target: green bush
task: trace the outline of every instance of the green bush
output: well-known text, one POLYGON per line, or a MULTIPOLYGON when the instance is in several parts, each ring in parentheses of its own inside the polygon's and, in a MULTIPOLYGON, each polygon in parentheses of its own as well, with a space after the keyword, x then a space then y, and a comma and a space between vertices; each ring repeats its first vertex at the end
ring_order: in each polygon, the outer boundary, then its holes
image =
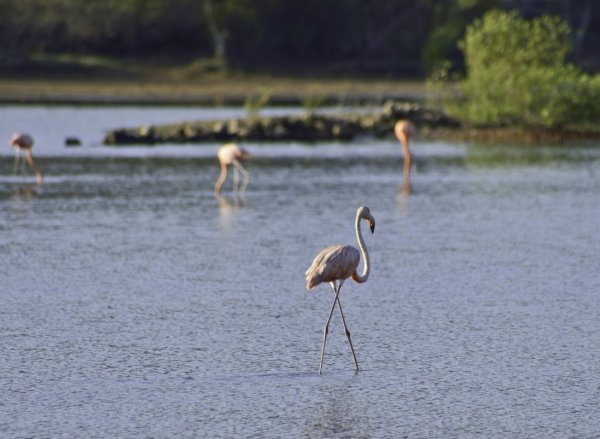
POLYGON ((463 84, 464 101, 451 108, 457 117, 471 124, 509 124, 527 126, 562 127, 568 125, 597 121, 600 114, 600 75, 590 76, 565 60, 571 49, 571 31, 567 23, 557 17, 544 16, 531 20, 525 20, 516 13, 493 10, 468 26, 460 48, 464 51, 467 70, 467 77, 463 84))
POLYGON ((271 94, 272 94, 270 90, 264 90, 260 95, 256 96, 246 96, 244 103, 244 108, 246 112, 246 117, 249 119, 254 119, 258 117, 261 110, 265 108, 268 104, 271 98, 271 94))

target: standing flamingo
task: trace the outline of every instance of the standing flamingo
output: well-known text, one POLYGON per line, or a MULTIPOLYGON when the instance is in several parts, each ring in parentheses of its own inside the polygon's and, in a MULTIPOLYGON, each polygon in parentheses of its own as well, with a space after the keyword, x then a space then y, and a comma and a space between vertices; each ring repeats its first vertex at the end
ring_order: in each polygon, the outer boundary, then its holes
POLYGON ((406 119, 402 119, 397 121, 394 127, 394 132, 397 139, 401 142, 405 159, 405 166, 408 162, 408 167, 410 167, 411 159, 411 153, 409 147, 409 142, 414 135, 415 128, 412 122, 406 119))
POLYGON ((242 173, 244 182, 242 187, 241 192, 245 190, 249 182, 249 172, 241 165, 240 161, 251 158, 250 153, 246 150, 238 145, 233 143, 223 145, 219 149, 217 155, 221 168, 221 172, 219 177, 215 184, 215 194, 219 194, 224 183, 225 183, 227 176, 227 166, 230 165, 234 166, 233 182, 234 191, 237 191, 238 187, 239 172, 242 173))
POLYGON ((319 252, 305 274, 307 282, 306 288, 310 290, 323 282, 329 282, 332 287, 335 296, 324 329, 324 334, 319 373, 321 375, 324 354, 329 325, 336 303, 339 308, 347 338, 349 342, 357 372, 359 368, 349 332, 347 327, 339 298, 339 292, 346 279, 350 277, 357 283, 363 283, 367 281, 370 271, 368 252, 362 236, 360 224, 361 219, 368 221, 372 234, 375 228, 375 220, 368 207, 362 206, 357 211, 355 225, 356 234, 360 249, 360 253, 355 247, 348 245, 333 245, 325 248, 319 252), (364 263, 363 274, 358 274, 357 270, 362 252, 364 263))
POLYGON ((20 155, 21 150, 25 152, 25 159, 27 163, 34 171, 36 176, 36 180, 39 185, 42 181, 43 177, 40 169, 36 165, 32 156, 33 139, 29 134, 16 133, 11 136, 9 142, 9 146, 14 147, 16 151, 14 166, 14 171, 15 173, 19 165, 20 155))
POLYGON ((408 120, 402 119, 397 121, 394 127, 394 132, 398 140, 401 142, 404 154, 403 173, 403 183, 400 190, 401 194, 410 194, 411 189, 410 184, 411 153, 409 146, 409 142, 414 135, 414 131, 415 131, 413 123, 408 120))

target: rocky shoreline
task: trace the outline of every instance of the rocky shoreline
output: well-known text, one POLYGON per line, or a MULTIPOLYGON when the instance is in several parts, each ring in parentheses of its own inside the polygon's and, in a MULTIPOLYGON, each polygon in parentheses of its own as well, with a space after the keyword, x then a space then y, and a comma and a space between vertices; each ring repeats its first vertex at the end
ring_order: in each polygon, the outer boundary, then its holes
POLYGON ((439 139, 455 141, 534 144, 541 143, 558 144, 573 141, 596 142, 600 140, 600 129, 562 129, 507 127, 468 127, 440 112, 430 109, 419 103, 390 101, 383 105, 381 111, 366 113, 306 113, 275 117, 261 116, 215 120, 192 121, 173 124, 155 125, 115 129, 108 132, 103 139, 104 145, 150 145, 164 143, 197 143, 208 142, 215 143, 238 142, 278 142, 295 141, 306 142, 351 141, 357 137, 366 136, 381 138, 392 135, 395 122, 400 119, 408 119, 416 123, 420 138, 439 139))
POLYGON ((198 121, 159 125, 152 125, 130 128, 121 128, 109 131, 103 140, 105 145, 128 145, 139 144, 143 145, 163 143, 184 143, 250 141, 301 141, 305 142, 328 141, 349 141, 359 136, 369 136, 382 137, 390 134, 396 121, 403 118, 412 120, 421 128, 455 128, 459 126, 458 122, 441 113, 427 108, 418 103, 402 102, 387 102, 381 111, 372 113, 325 114, 319 113, 308 113, 276 117, 264 117, 258 116, 220 120, 198 121))

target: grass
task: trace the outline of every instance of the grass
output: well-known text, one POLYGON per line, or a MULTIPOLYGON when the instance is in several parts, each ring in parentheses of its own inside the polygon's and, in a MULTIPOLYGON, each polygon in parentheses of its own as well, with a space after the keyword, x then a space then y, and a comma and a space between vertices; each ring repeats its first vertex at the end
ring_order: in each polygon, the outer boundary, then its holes
POLYGON ((96 56, 64 54, 55 55, 39 54, 31 57, 27 63, 0 73, 0 103, 66 103, 97 104, 106 103, 234 105, 243 105, 248 97, 270 95, 269 105, 288 104, 302 105, 308 97, 330 104, 381 103, 388 99, 405 100, 423 100, 425 96, 425 82, 421 80, 409 80, 382 78, 358 78, 333 76, 305 73, 301 76, 277 75, 262 73, 247 73, 228 69, 214 59, 196 59, 180 61, 153 59, 115 59, 96 56))
MULTIPOLYGON (((228 69, 215 59, 160 59, 118 59, 86 55, 60 54, 56 55, 38 54, 31 57, 27 62, 15 67, 0 66, 0 103, 88 105, 114 104, 135 105, 164 105, 245 106, 265 96, 269 97, 268 105, 291 105, 305 107, 328 105, 380 105, 388 99, 426 102, 427 81, 418 79, 343 77, 307 72, 292 75, 242 72, 228 69)), ((559 143, 570 140, 600 139, 600 131, 595 124, 568 130, 518 129, 500 127, 422 130, 421 135, 426 137, 473 141, 540 143, 544 142, 559 143)), ((435 89, 435 96, 455 95, 451 87, 435 89)))

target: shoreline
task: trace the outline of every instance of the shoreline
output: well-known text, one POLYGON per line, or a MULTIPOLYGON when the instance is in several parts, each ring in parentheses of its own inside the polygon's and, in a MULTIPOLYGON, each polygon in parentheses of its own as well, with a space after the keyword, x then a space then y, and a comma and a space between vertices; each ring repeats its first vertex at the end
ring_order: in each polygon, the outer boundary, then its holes
MULTIPOLYGON (((333 80, 329 79, 275 78, 258 77, 231 79, 184 80, 177 82, 170 80, 161 81, 94 79, 76 79, 0 78, 0 106, 18 105, 29 106, 134 106, 149 107, 153 106, 172 107, 244 107, 250 99, 255 99, 267 93, 269 97, 267 107, 307 107, 313 102, 318 104, 318 108, 351 107, 382 108, 386 102, 407 103, 422 105, 426 100, 426 87, 424 81, 399 81, 352 79, 333 80)), ((425 138, 439 140, 534 144, 543 142, 557 144, 573 141, 600 141, 600 127, 558 129, 539 128, 475 127, 457 126, 449 127, 419 126, 419 135, 425 138)))
POLYGON ((242 106, 252 99, 267 98, 267 106, 303 106, 313 104, 328 106, 379 105, 388 100, 419 102, 426 101, 426 87, 424 81, 345 79, 334 80, 329 79, 276 78, 258 76, 243 78, 217 78, 168 80, 52 79, 29 78, 0 78, 0 105, 149 105, 172 106, 182 105, 215 106, 242 106))
MULTIPOLYGON (((55 95, 53 96, 35 96, 15 97, 0 96, 0 105, 21 105, 26 106, 30 105, 67 106, 149 106, 172 107, 183 106, 196 107, 244 107, 248 97, 241 95, 215 96, 207 95, 181 96, 176 97, 168 96, 150 96, 146 97, 138 96, 63 96, 55 95)), ((349 107, 358 106, 381 106, 387 101, 415 102, 419 100, 403 95, 388 95, 384 98, 370 95, 355 95, 342 99, 334 95, 321 95, 319 104, 324 108, 345 106, 349 107)), ((301 97, 293 95, 278 95, 270 98, 267 107, 302 107, 304 103, 301 97)))

